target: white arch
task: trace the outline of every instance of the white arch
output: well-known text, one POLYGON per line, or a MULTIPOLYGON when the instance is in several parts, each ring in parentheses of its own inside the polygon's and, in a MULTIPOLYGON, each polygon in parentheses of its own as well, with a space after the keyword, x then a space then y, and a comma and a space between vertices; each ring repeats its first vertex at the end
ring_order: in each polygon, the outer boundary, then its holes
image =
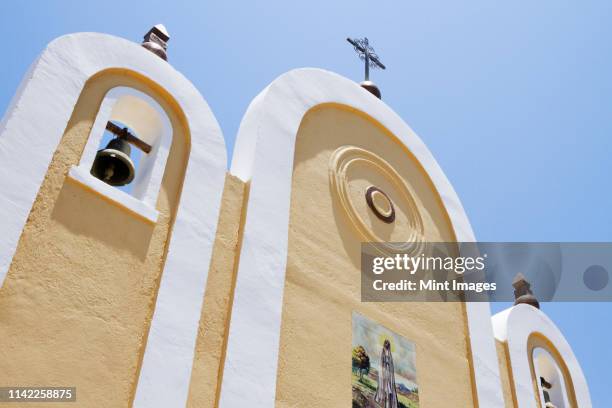
POLYGON ((186 403, 196 337, 226 170, 226 152, 223 138, 217 122, 207 104, 193 85, 170 65, 135 43, 112 36, 95 33, 78 33, 60 37, 49 44, 29 70, 0 125, 0 236, 0 281, 3 282, 31 207, 85 83, 96 73, 111 68, 126 68, 149 78, 174 97, 186 116, 191 136, 191 147, 183 187, 144 357, 134 405, 138 407, 159 407, 182 406, 186 403))
MULTIPOLYGON (((443 201, 459 241, 474 241, 474 235, 466 215, 454 190, 424 143, 393 110, 352 81, 333 73, 317 69, 299 69, 288 72, 276 79, 253 100, 244 117, 238 133, 230 172, 251 184, 232 313, 220 401, 220 407, 227 408, 240 406, 265 407, 274 406, 283 291, 286 266, 291 184, 296 135, 303 117, 310 108, 323 103, 337 103, 350 106, 367 114, 381 123, 402 141, 427 171, 443 201)), ((467 309, 469 330, 479 405, 489 407, 504 407, 497 358, 490 320, 489 303, 467 303, 467 309)))
POLYGON ((562 371, 548 350, 537 346, 533 351, 532 358, 538 391, 543 399, 545 398, 544 393, 546 392, 551 403, 557 408, 569 408, 570 406, 565 379, 562 371), (544 378, 551 387, 545 387, 539 379, 544 378))
POLYGON ((79 164, 71 168, 68 175, 73 179, 83 184, 154 223, 157 221, 158 213, 156 206, 167 159, 172 142, 172 127, 165 111, 153 98, 135 89, 121 86, 109 90, 102 101, 79 164), (117 120, 122 123, 127 124, 135 131, 139 138, 152 146, 151 152, 142 156, 134 181, 132 195, 124 192, 105 183, 91 175, 90 171, 106 127, 108 120, 117 120))
POLYGON ((560 354, 571 376, 578 406, 588 408, 592 406, 587 383, 581 368, 569 344, 559 329, 541 310, 526 304, 519 304, 494 315, 492 319, 494 331, 496 339, 507 344, 514 382, 518 408, 532 408, 537 400, 533 387, 530 361, 532 357, 529 352, 529 337, 534 333, 539 333, 551 342, 560 354))

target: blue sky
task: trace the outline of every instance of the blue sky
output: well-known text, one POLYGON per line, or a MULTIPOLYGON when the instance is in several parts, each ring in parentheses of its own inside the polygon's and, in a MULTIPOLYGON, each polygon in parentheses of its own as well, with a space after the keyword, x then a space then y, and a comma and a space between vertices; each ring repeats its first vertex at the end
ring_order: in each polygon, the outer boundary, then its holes
MULTIPOLYGON (((30 2, 0 1, 0 35, 3 40, 0 85, 0 111, 4 111, 29 64, 50 40, 65 33, 84 31, 104 32, 139 41, 150 26, 162 21, 172 36, 169 46, 169 62, 186 75, 204 95, 219 120, 231 152, 239 122, 250 100, 275 77, 291 68, 308 66, 325 68, 361 81, 363 68, 344 38, 367 35, 388 69, 371 73, 379 85, 385 102, 395 109, 425 141, 460 195, 478 238, 483 241, 612 241, 612 161, 608 158, 612 151, 612 47, 612 3, 608 1, 515 1, 511 2, 399 1, 264 1, 252 2, 156 1, 136 2, 108 0, 95 2, 69 1, 30 2)), ((567 303, 542 307, 566 334, 587 374, 595 407, 612 407, 609 372, 612 361, 612 304, 567 303)))

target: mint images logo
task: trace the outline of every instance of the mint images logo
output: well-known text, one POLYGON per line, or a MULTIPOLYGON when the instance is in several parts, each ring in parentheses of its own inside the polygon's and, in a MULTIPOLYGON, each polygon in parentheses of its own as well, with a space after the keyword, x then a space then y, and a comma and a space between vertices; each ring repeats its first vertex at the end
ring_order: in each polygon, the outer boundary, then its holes
POLYGON ((478 256, 427 256, 422 253, 417 256, 411 256, 405 253, 391 256, 378 256, 373 258, 371 268, 373 275, 381 275, 387 272, 405 272, 413 278, 418 274, 417 279, 403 279, 387 281, 381 277, 372 281, 372 289, 376 291, 436 292, 432 295, 442 292, 452 293, 456 297, 467 292, 474 292, 478 294, 488 291, 495 291, 497 284, 493 282, 466 282, 458 279, 467 273, 484 271, 486 255, 478 256), (432 273, 438 276, 442 273, 446 273, 451 279, 436 279, 432 277, 432 273), (452 279, 454 273, 457 279, 452 279))
POLYGON ((612 243, 561 243, 450 242, 446 243, 427 243, 413 247, 419 249, 390 251, 390 248, 412 248, 406 243, 362 243, 361 264, 361 301, 470 301, 511 302, 515 300, 513 280, 519 273, 525 277, 538 300, 542 302, 563 301, 592 301, 605 302, 612 301, 612 287, 608 271, 612 270, 612 243))

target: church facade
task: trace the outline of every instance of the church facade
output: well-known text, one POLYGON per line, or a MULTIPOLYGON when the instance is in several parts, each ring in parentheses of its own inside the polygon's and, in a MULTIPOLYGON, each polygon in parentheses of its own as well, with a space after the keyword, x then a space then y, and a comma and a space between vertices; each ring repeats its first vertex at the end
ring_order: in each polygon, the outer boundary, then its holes
POLYGON ((51 42, 29 69, 0 125, 0 223, 0 386, 75 387, 75 407, 447 407, 591 407, 588 385, 569 343, 543 311, 529 304, 519 304, 493 316, 487 302, 362 302, 360 294, 360 242, 462 242, 476 239, 456 192, 423 142, 388 105, 351 80, 321 69, 297 69, 281 75, 254 98, 242 120, 229 170, 223 136, 214 115, 199 91, 164 59, 167 34, 161 25, 147 34, 145 46, 108 35, 92 33, 69 34, 51 42))

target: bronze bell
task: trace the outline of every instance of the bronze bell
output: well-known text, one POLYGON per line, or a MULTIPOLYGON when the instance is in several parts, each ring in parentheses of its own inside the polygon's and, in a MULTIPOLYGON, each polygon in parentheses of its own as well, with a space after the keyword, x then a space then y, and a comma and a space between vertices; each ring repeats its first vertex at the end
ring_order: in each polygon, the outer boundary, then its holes
POLYGON ((114 138, 107 144, 106 148, 98 151, 91 170, 91 174, 97 178, 112 186, 122 186, 128 184, 134 179, 135 173, 135 167, 130 157, 131 149, 128 142, 121 138, 114 138))

